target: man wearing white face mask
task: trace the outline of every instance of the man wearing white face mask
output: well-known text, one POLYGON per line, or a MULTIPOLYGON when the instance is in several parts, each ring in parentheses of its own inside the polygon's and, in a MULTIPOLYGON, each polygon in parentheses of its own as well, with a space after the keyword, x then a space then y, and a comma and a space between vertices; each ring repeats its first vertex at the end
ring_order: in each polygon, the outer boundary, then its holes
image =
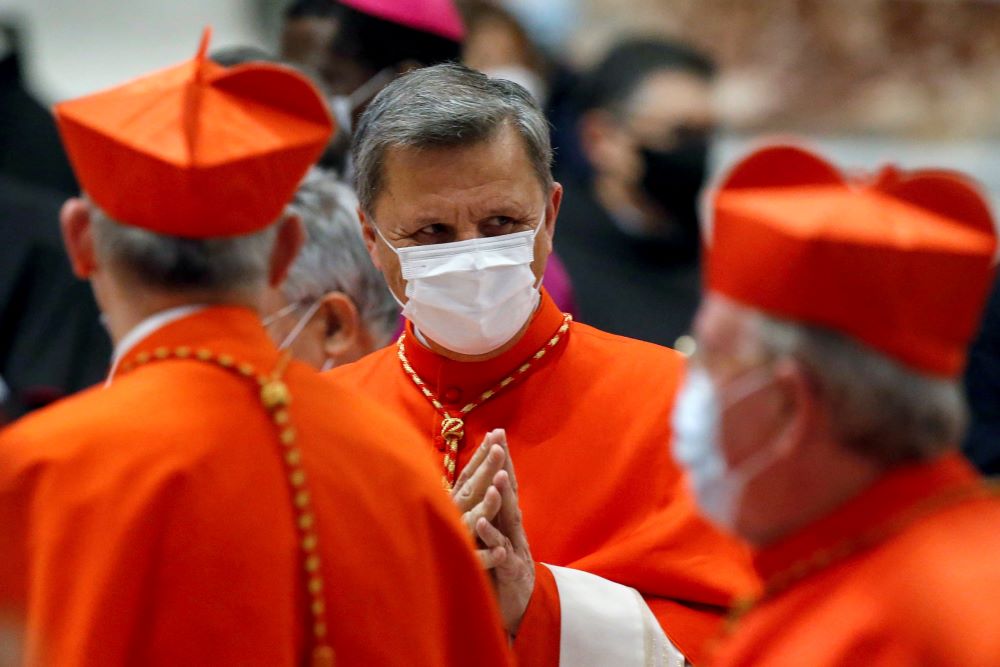
POLYGON ((457 65, 441 65, 405 74, 376 97, 360 120, 353 151, 365 238, 374 261, 402 306, 409 324, 396 346, 329 373, 402 414, 416 428, 418 441, 399 445, 424 447, 439 456, 443 485, 450 489, 493 580, 504 621, 522 664, 556 667, 681 665, 687 657, 697 661, 733 596, 753 585, 743 549, 700 519, 664 444, 670 440, 669 414, 682 363, 679 355, 668 349, 615 336, 576 323, 561 312, 541 285, 563 190, 551 178, 548 124, 525 89, 457 65))
POLYGON ((965 417, 958 380, 993 277, 996 232, 990 210, 976 187, 959 174, 939 171, 900 172, 890 167, 871 177, 848 179, 820 157, 795 147, 763 148, 738 164, 712 198, 713 220, 708 233, 706 295, 696 320, 697 351, 675 408, 673 451, 688 473, 700 507, 709 518, 756 545, 755 564, 764 584, 762 595, 737 609, 745 614, 712 663, 719 666, 986 666, 1000 664, 1000 639, 994 623, 1000 591, 1000 500, 956 451, 965 417))
POLYGON ((320 168, 313 167, 308 173, 296 192, 290 208, 302 219, 307 239, 282 286, 268 289, 264 301, 264 324, 275 343, 282 349, 291 349, 296 358, 323 371, 353 361, 390 343, 399 326, 399 310, 379 273, 370 262, 361 237, 357 214, 357 201, 351 189, 320 168))

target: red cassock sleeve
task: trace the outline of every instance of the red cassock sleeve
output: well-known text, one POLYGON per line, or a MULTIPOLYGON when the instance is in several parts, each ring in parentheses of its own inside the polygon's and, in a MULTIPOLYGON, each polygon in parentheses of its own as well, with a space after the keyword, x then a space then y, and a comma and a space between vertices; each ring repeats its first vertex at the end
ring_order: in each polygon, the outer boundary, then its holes
POLYGON ((558 665, 560 652, 560 607, 557 586, 551 571, 543 565, 535 563, 536 578, 535 587, 513 647, 519 665, 558 665))

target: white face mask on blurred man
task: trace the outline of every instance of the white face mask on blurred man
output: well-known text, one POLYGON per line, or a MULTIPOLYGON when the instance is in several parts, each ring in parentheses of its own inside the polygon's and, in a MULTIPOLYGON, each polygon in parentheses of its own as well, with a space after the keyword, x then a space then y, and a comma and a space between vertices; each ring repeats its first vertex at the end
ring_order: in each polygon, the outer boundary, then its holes
POLYGON ((734 467, 727 463, 720 440, 720 424, 726 411, 767 386, 773 378, 760 370, 751 371, 728 385, 729 396, 721 398, 713 380, 703 368, 695 367, 690 370, 678 395, 672 416, 673 452, 675 459, 687 473, 699 508, 706 517, 730 532, 735 532, 740 507, 747 484, 782 455, 782 449, 769 444, 755 451, 734 467))

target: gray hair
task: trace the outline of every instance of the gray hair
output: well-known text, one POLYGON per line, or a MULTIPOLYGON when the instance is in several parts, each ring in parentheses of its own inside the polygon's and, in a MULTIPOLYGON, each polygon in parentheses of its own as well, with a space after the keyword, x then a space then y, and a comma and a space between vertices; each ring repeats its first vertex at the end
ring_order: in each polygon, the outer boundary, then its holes
POLYGON ((964 430, 967 418, 963 395, 956 380, 926 375, 909 368, 848 337, 821 327, 794 323, 757 313, 757 342, 769 358, 790 357, 800 362, 818 385, 822 398, 830 412, 835 439, 854 451, 887 465, 928 459, 948 449, 956 443, 964 430))
POLYGON ((491 139, 505 126, 513 126, 523 139, 528 156, 544 190, 549 192, 553 183, 551 171, 552 153, 548 122, 530 93, 516 83, 488 77, 484 74, 460 65, 447 63, 414 70, 398 78, 378 94, 361 117, 352 144, 357 193, 363 210, 370 215, 383 183, 383 168, 387 150, 398 147, 428 149, 464 146, 491 139))
POLYGON ((388 344, 398 327, 399 309, 383 278, 370 259, 361 236, 356 197, 350 187, 336 180, 332 174, 314 166, 307 174, 295 195, 289 210, 302 217, 308 238, 282 287, 282 292, 289 301, 314 300, 331 291, 341 291, 353 300, 363 321, 379 347, 388 344))
POLYGON ((114 221, 91 202, 91 222, 96 254, 143 287, 166 291, 207 293, 248 292, 263 289, 267 283, 270 259, 277 234, 277 224, 272 224, 260 231, 245 235, 221 238, 195 239, 164 235, 114 221))

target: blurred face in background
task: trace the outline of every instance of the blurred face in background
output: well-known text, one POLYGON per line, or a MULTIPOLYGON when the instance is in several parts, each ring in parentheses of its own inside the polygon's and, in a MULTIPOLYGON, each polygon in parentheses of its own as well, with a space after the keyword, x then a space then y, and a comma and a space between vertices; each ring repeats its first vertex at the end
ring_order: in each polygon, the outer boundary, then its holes
POLYGON ((339 20, 333 17, 304 16, 286 19, 281 39, 281 54, 288 60, 318 74, 326 86, 329 93, 335 95, 346 95, 355 90, 373 76, 375 72, 356 61, 336 54, 332 48, 341 26, 339 20))
POLYGON ((596 196, 612 215, 628 218, 635 235, 657 237, 697 234, 697 198, 706 178, 709 141, 715 122, 710 81, 694 73, 678 69, 664 69, 653 72, 641 80, 616 110, 592 109, 581 117, 581 144, 592 168, 596 196))
POLYGON ((528 90, 540 106, 544 107, 548 97, 548 85, 543 57, 526 32, 513 15, 494 3, 484 0, 465 3, 463 13, 467 31, 462 51, 462 63, 496 78, 513 81, 528 90))

